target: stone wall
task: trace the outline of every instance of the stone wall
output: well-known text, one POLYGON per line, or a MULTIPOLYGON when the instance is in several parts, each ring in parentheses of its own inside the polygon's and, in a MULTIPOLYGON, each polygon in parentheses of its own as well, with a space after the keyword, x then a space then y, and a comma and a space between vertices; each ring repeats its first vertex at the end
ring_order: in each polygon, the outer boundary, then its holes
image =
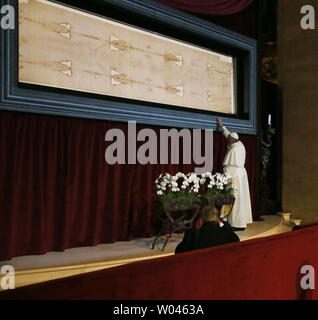
POLYGON ((279 75, 279 85, 283 107, 282 126, 282 183, 283 211, 292 212, 294 217, 298 217, 307 222, 318 220, 318 22, 318 2, 314 0, 278 0, 278 53, 279 75), (316 30, 303 30, 299 24, 303 16, 300 12, 303 5, 312 5, 316 10, 316 30))

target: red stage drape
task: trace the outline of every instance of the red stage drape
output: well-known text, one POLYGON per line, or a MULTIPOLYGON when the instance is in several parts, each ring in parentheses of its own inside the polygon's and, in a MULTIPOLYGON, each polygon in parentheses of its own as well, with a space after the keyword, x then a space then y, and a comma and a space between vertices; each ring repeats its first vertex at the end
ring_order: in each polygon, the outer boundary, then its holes
POLYGON ((194 13, 202 14, 219 15, 228 15, 232 14, 237 13, 243 10, 253 2, 253 0, 157 0, 157 1, 169 6, 182 10, 194 13))
MULTIPOLYGON (((160 173, 169 172, 173 174, 179 171, 192 172, 195 165, 149 165, 108 165, 105 161, 105 151, 106 147, 105 136, 106 131, 112 128, 120 128, 127 134, 127 123, 49 116, 1 111, 0 116, 0 206, 0 261, 16 256, 31 254, 42 254, 49 251, 58 251, 73 247, 86 246, 123 240, 128 240, 139 237, 148 237, 153 235, 153 205, 154 181, 160 173)), ((255 205, 256 173, 256 136, 241 135, 241 139, 246 148, 247 154, 246 166, 249 177, 252 201, 255 205)), ((226 149, 226 143, 220 132, 214 132, 214 171, 222 171, 222 162, 226 149)), ((159 134, 159 126, 137 125, 137 131, 143 128, 152 128, 159 134)), ((254 209, 254 218, 258 218, 254 209)))

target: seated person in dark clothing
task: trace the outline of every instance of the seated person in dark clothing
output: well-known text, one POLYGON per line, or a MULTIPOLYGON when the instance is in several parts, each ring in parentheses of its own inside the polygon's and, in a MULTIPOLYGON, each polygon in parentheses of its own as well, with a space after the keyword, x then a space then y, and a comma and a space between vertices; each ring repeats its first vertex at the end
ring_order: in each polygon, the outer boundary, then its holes
POLYGON ((219 211, 215 207, 208 205, 210 206, 205 206, 201 209, 192 229, 186 229, 185 232, 184 238, 180 244, 175 248, 175 254, 193 250, 207 248, 214 246, 240 241, 239 237, 234 233, 231 226, 226 222, 219 219, 219 211))

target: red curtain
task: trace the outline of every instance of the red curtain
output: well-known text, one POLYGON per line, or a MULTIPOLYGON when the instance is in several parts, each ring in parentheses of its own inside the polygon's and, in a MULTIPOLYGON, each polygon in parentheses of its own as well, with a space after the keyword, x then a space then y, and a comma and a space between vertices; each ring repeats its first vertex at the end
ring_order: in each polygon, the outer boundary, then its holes
MULTIPOLYGON (((153 192, 154 181, 160 173, 169 172, 173 174, 179 171, 192 172, 195 165, 139 165, 107 165, 104 154, 106 148, 105 135, 106 131, 112 128, 120 128, 127 134, 127 123, 28 114, 2 111, 0 115, 0 205, 0 261, 16 256, 31 254, 42 254, 49 251, 58 251, 73 247, 86 246, 125 240, 141 237, 149 237, 153 235, 153 192)), ((247 152, 246 167, 249 175, 252 203, 255 204, 256 158, 256 136, 242 135, 241 140, 245 144, 247 152)), ((222 134, 214 132, 214 171, 222 171, 222 162, 226 149, 226 144, 222 134)), ((144 128, 153 128, 158 134, 160 128, 155 126, 137 125, 137 130, 144 128)), ((254 219, 258 218, 254 211, 254 219)))
POLYGON ((237 13, 243 10, 253 2, 253 0, 157 0, 157 1, 169 6, 182 10, 200 14, 221 15, 228 15, 232 14, 237 13))

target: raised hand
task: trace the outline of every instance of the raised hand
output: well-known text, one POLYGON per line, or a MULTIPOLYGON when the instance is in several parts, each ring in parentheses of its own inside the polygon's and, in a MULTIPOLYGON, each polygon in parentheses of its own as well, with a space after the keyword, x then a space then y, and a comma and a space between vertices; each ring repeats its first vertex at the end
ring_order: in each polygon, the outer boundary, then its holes
POLYGON ((218 126, 223 127, 223 124, 221 119, 219 118, 217 118, 217 122, 218 126))

